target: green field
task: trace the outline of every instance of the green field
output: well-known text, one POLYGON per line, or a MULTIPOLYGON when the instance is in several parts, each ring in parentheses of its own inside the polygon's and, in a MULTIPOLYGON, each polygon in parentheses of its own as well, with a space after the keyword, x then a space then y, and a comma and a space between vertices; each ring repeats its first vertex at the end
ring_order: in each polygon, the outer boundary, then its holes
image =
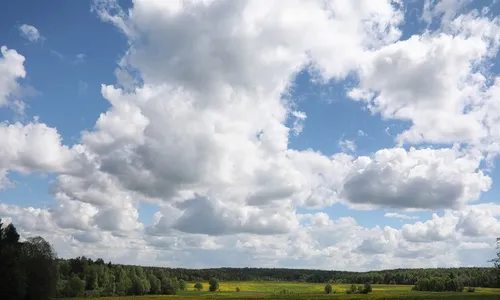
POLYGON ((372 285, 373 292, 367 295, 348 295, 343 292, 351 285, 347 284, 333 284, 335 293, 326 295, 323 290, 325 285, 321 284, 282 282, 220 282, 220 291, 216 292, 208 292, 208 282, 202 282, 204 289, 196 292, 193 288, 194 283, 189 283, 187 291, 180 292, 176 295, 169 296, 165 295, 136 296, 116 297, 105 297, 99 299, 108 300, 117 300, 121 299, 132 300, 147 300, 170 299, 174 300, 219 299, 292 299, 300 300, 327 299, 381 299, 447 299, 500 299, 500 289, 480 288, 476 288, 475 293, 461 292, 462 293, 448 292, 437 293, 429 292, 416 292, 411 290, 412 286, 396 285, 372 285), (286 288, 293 294, 281 295, 278 293, 286 288), (236 293, 237 286, 241 291, 236 293))

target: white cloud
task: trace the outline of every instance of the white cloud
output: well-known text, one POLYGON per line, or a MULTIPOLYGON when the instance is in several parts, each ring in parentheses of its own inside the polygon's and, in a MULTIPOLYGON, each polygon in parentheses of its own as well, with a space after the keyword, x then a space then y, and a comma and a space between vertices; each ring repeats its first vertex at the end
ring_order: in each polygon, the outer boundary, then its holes
MULTIPOLYGON (((54 222, 57 217, 52 211, 29 208, 25 209, 14 206, 0 205, 0 215, 13 219, 23 233, 43 234, 61 250, 60 254, 66 257, 78 255, 103 256, 118 262, 163 264, 167 263, 171 266, 218 266, 222 263, 233 265, 262 266, 279 266, 293 259, 296 266, 329 269, 362 270, 399 267, 419 267, 458 266, 460 253, 493 247, 494 239, 491 232, 474 231, 474 239, 464 234, 462 229, 457 228, 460 212, 446 213, 442 216, 434 215, 430 221, 404 225, 401 230, 387 226, 383 228, 377 226, 370 228, 361 227, 353 218, 346 217, 333 220, 323 213, 301 215, 300 219, 310 222, 289 233, 277 235, 263 235, 250 233, 212 237, 202 234, 169 231, 167 235, 138 235, 126 236, 112 235, 107 230, 59 228, 54 222), (193 263, 193 259, 203 261, 203 252, 209 250, 212 258, 221 260, 207 264, 193 263), (492 237, 485 241, 484 237, 492 237)), ((480 223, 480 216, 475 220, 480 223)))
POLYGON ((0 107, 7 105, 10 97, 19 89, 18 80, 23 78, 27 75, 24 66, 25 58, 16 51, 8 48, 5 46, 1 46, 0 51, 3 57, 0 57, 0 107))
POLYGON ((43 36, 40 35, 39 30, 35 27, 31 25, 25 24, 21 24, 23 25, 19 26, 20 35, 31 42, 38 42, 38 41, 43 39, 43 36))
POLYGON ((417 216, 411 216, 404 214, 399 213, 395 213, 389 212, 390 213, 386 213, 385 212, 384 217, 391 218, 393 218, 405 220, 416 220, 420 218, 417 216))
POLYGON ((397 136, 397 142, 418 144, 423 143, 449 144, 456 142, 468 143, 477 146, 491 143, 489 131, 499 126, 486 115, 492 116, 498 110, 489 110, 496 105, 496 100, 489 98, 489 81, 495 81, 487 70, 488 60, 495 56, 498 51, 500 36, 500 20, 496 18, 492 20, 479 16, 473 12, 466 15, 462 15, 447 23, 443 32, 428 32, 381 48, 366 56, 359 71, 360 85, 347 94, 356 101, 365 101, 372 112, 379 113, 385 118, 410 121, 412 126, 397 136))
POLYGON ((17 117, 22 119, 22 118, 26 117, 26 114, 27 104, 21 100, 17 99, 15 100, 10 102, 10 106, 11 108, 14 112, 17 117))
POLYGON ((3 141, 0 145, 0 169, 4 169, 27 173, 34 171, 49 172, 64 172, 70 170, 70 165, 75 158, 68 147, 61 145, 61 138, 55 129, 48 126, 42 123, 30 123, 26 124, 16 123, 12 124, 0 123, 0 139, 3 141))
POLYGON ((417 222, 414 224, 405 224, 402 228, 402 233, 405 238, 406 239, 411 242, 435 242, 451 240, 456 240, 458 234, 455 229, 456 221, 456 217, 450 212, 446 212, 444 216, 440 217, 435 214, 432 215, 432 219, 424 222, 417 222))
MULTIPOLYGON (((212 251, 215 265, 218 258, 226 264, 281 265, 292 259, 298 265, 344 269, 458 265, 460 252, 483 247, 497 230, 499 213, 482 204, 470 205, 492 186, 492 179, 480 169, 484 156, 495 149, 498 84, 488 85, 484 62, 497 52, 497 21, 471 15, 455 17, 453 12, 438 33, 428 33, 398 42, 404 9, 393 0, 290 1, 286 2, 252 1, 135 1, 131 11, 121 11, 114 0, 99 0, 94 8, 101 18, 120 28, 130 43, 116 71, 117 85, 102 85, 101 93, 111 106, 99 116, 93 129, 82 132, 80 143, 67 148, 56 129, 39 122, 0 124, 0 162, 0 188, 9 187, 8 172, 50 172, 58 175, 50 187, 57 204, 49 209, 24 208, 14 205, 0 205, 0 215, 13 219, 24 233, 44 232, 62 255, 94 254, 124 262, 189 266, 206 251, 212 251), (357 157, 343 152, 328 156, 313 150, 294 150, 289 147, 289 135, 301 133, 306 116, 286 95, 297 72, 312 65, 321 81, 345 79, 350 73, 359 75, 359 85, 347 94, 384 118, 410 121, 412 127, 397 136, 398 143, 458 143, 450 148, 417 147, 380 149, 371 155, 357 157), (431 220, 405 224, 401 229, 377 226, 368 229, 349 216, 333 220, 325 213, 301 214, 302 209, 326 207, 341 203, 353 209, 446 210, 442 217, 434 213, 431 220), (139 213, 142 200, 159 205, 150 225, 142 223, 139 213)), ((3 46, 0 64, 0 85, 5 105, 20 78, 25 77, 24 57, 3 46)), ((355 141, 343 140, 339 144, 344 152, 356 152, 355 141)), ((439 17, 447 6, 436 4, 430 17, 439 17)), ((395 211, 384 216, 413 220, 410 216, 395 211)))
POLYGON ((296 136, 297 135, 300 134, 303 130, 305 120, 307 117, 305 113, 300 111, 292 111, 291 114, 295 119, 293 123, 292 130, 296 136))
POLYGON ((428 209, 447 208, 458 208, 468 202, 476 200, 480 197, 481 192, 489 190, 491 183, 491 178, 479 170, 480 157, 453 149, 416 149, 412 148, 408 151, 402 148, 378 150, 373 158, 365 157, 359 157, 353 162, 353 166, 344 180, 341 196, 353 203, 373 205, 380 207, 401 209, 406 208, 428 209))
POLYGON ((422 15, 422 19, 428 23, 430 23, 436 18, 440 19, 441 23, 448 22, 454 18, 461 9, 465 8, 468 4, 472 3, 472 0, 425 0, 422 15))
POLYGON ((76 155, 68 147, 61 144, 61 137, 55 129, 41 123, 35 122, 24 124, 18 122, 13 124, 4 123, 0 123, 0 150, 0 183, 0 187, 6 188, 12 186, 7 177, 8 172, 13 171, 28 174, 34 172, 70 172, 78 170, 79 164, 76 155))
POLYGON ((357 135, 360 136, 367 136, 367 134, 362 130, 358 130, 357 135))
MULTIPOLYGON (((119 199, 145 198, 166 203, 188 202, 198 194, 213 200, 207 203, 214 216, 198 227, 183 226, 191 215, 198 216, 195 207, 186 209, 174 227, 180 230, 195 232, 210 229, 205 224, 224 224, 211 231, 212 234, 270 230, 287 231, 294 227, 293 214, 295 206, 321 206, 338 201, 335 190, 330 185, 341 180, 325 175, 341 173, 344 168, 333 168, 342 163, 313 152, 299 152, 288 149, 289 129, 284 124, 291 115, 297 118, 293 129, 297 134, 301 129, 305 113, 290 110, 291 105, 282 97, 295 73, 312 60, 325 76, 344 77, 356 65, 357 55, 369 47, 378 47, 397 38, 400 32, 395 27, 401 19, 399 11, 387 1, 369 2, 359 6, 347 1, 333 3, 330 9, 342 8, 343 13, 332 19, 318 2, 294 2, 286 5, 257 2, 239 3, 224 1, 207 4, 182 4, 178 8, 165 4, 138 1, 129 15, 115 9, 119 14, 111 16, 105 9, 114 6, 113 1, 99 2, 96 8, 102 17, 120 27, 131 41, 131 47, 121 62, 121 74, 128 69, 137 70, 144 81, 144 86, 125 90, 103 85, 102 94, 111 104, 110 110, 99 117, 94 131, 84 132, 81 145, 89 163, 82 174, 60 175, 55 185, 58 196, 96 205, 117 205, 114 195, 128 195, 119 199), (242 216, 243 224, 227 219, 224 214, 242 216), (280 207, 275 214, 265 215, 261 208, 280 207), (92 184, 98 178, 106 178, 105 184, 92 184), (146 45, 137 34, 147 37, 149 41, 146 45), (328 38, 333 32, 340 37, 334 40, 328 38), (199 36, 203 31, 205 38, 197 39, 188 36, 199 36), (162 24, 151 24, 151 19, 157 19, 162 24), (156 30, 167 26, 170 31, 156 30)), ((133 200, 121 200, 123 205, 133 200)))
POLYGON ((355 141, 351 140, 340 140, 338 143, 338 145, 342 152, 355 152, 357 148, 355 141))

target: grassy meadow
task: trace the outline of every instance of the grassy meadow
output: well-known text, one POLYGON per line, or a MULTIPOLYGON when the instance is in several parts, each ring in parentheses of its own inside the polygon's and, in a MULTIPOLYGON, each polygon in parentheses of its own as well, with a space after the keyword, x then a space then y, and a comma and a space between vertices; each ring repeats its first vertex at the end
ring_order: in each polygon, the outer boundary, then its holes
POLYGON ((412 286, 396 285, 372 285, 373 292, 367 295, 358 294, 350 295, 344 293, 350 284, 333 284, 334 294, 325 295, 324 290, 325 284, 301 283, 287 282, 239 282, 220 282, 220 290, 217 292, 208 292, 208 282, 202 282, 203 286, 203 290, 199 291, 193 290, 194 283, 188 283, 188 287, 187 291, 182 291, 175 295, 155 295, 137 296, 109 297, 99 298, 105 300, 117 300, 121 299, 132 300, 155 300, 172 298, 172 300, 223 299, 294 299, 299 300, 328 299, 372 299, 376 300, 391 299, 471 299, 500 299, 500 289, 481 288, 477 288, 474 293, 463 292, 459 293, 453 292, 442 292, 438 293, 430 292, 417 292, 411 290, 412 286), (279 292, 285 289, 290 290, 293 294, 280 295, 279 292), (240 287, 240 292, 236 292, 236 287, 240 287))

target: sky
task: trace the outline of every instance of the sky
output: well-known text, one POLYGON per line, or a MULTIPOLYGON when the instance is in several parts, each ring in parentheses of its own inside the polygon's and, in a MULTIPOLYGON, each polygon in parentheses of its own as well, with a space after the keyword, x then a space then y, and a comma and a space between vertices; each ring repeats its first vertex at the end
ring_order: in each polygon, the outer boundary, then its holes
POLYGON ((289 1, 246 0, 151 0, 35 1, 22 0, 5 2, 0 13, 0 211, 3 224, 14 223, 23 238, 40 235, 52 244, 59 257, 86 256, 119 263, 192 268, 215 267, 283 267, 365 271, 391 268, 487 266, 495 251, 496 237, 500 237, 500 168, 500 68, 497 64, 500 45, 500 4, 495 1, 449 0, 333 0, 289 1))

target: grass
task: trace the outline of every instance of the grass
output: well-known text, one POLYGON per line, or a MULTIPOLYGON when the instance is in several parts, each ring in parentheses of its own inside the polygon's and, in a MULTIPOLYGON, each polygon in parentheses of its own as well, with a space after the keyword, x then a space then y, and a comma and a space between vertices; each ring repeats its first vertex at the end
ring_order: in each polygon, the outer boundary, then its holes
POLYGON ((351 285, 349 284, 333 284, 334 294, 324 294, 324 284, 285 282, 257 282, 250 281, 246 282, 220 282, 220 291, 216 292, 208 292, 208 282, 202 282, 204 289, 200 291, 195 291, 193 287, 195 283, 187 283, 188 290, 180 292, 176 295, 169 296, 165 295, 157 295, 114 297, 105 297, 99 299, 106 300, 157 300, 166 299, 173 300, 216 300, 220 299, 227 300, 238 300, 242 299, 255 300, 262 299, 277 300, 281 299, 302 300, 343 299, 350 300, 363 299, 378 300, 413 299, 418 300, 431 299, 458 299, 476 300, 500 299, 500 289, 482 288, 476 288, 475 293, 460 292, 462 293, 446 292, 441 293, 423 292, 411 291, 412 286, 406 285, 372 285, 373 292, 367 295, 348 295, 343 292, 351 285), (279 292, 285 289, 290 290, 292 294, 284 295, 280 295, 279 292), (241 292, 236 292, 236 287, 240 288, 241 292))

